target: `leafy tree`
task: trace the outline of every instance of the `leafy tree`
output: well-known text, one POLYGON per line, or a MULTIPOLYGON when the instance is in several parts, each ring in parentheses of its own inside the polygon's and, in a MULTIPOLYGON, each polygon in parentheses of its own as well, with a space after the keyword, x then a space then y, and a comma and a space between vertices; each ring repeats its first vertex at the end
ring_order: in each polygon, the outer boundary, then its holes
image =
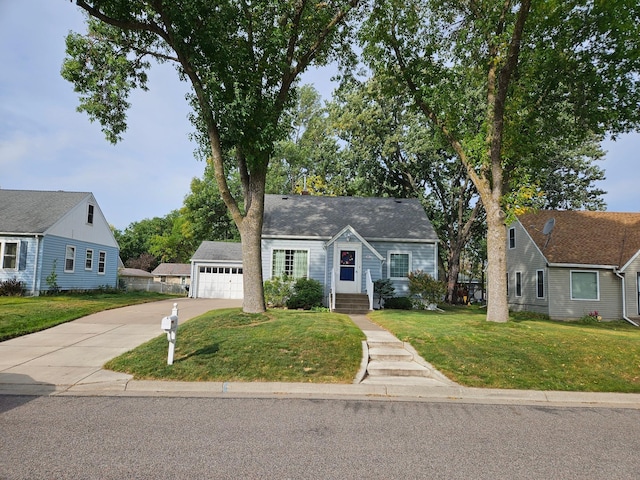
POLYGON ((196 127, 195 138, 211 158, 220 194, 240 232, 244 263, 244 312, 261 312, 265 310, 262 279, 260 240, 262 228, 266 177, 275 142, 285 137, 288 110, 293 104, 299 75, 312 64, 324 64, 335 59, 350 58, 350 44, 344 41, 349 29, 347 18, 358 5, 359 0, 331 0, 319 3, 296 0, 218 1, 187 0, 168 2, 137 0, 125 2, 118 0, 76 0, 76 4, 89 14, 87 35, 71 34, 67 37, 67 56, 61 74, 73 83, 80 96, 80 109, 87 112, 91 119, 99 120, 108 139, 116 143, 126 128, 127 97, 132 88, 146 88, 146 71, 150 66, 150 60, 175 63, 180 78, 189 82, 193 90, 189 98, 193 109, 192 121, 196 127), (242 199, 235 197, 228 184, 228 167, 230 163, 238 170, 242 189, 242 199))
POLYGON ((303 85, 300 89, 295 106, 291 112, 291 128, 287 138, 276 143, 272 162, 267 181, 267 189, 268 193, 285 194, 301 193, 304 189, 308 193, 334 195, 343 193, 335 179, 336 165, 339 161, 340 151, 337 140, 332 131, 327 110, 322 104, 320 95, 312 86, 303 85))
POLYGON ((506 238, 505 223, 513 212, 504 201, 509 188, 531 188, 526 182, 518 182, 513 174, 527 172, 531 177, 551 159, 544 151, 549 141, 576 146, 594 134, 617 133, 637 128, 640 118, 638 95, 640 51, 640 5, 634 0, 607 2, 593 0, 539 1, 524 0, 453 2, 449 0, 381 0, 376 3, 372 14, 362 29, 365 58, 373 71, 397 76, 402 86, 410 91, 414 103, 440 132, 464 167, 480 196, 487 217, 488 289, 487 320, 503 322, 508 320, 506 288, 506 238))
MULTIPOLYGON (((145 254, 150 254, 151 248, 151 239, 157 235, 161 235, 172 228, 172 222, 165 217, 155 217, 151 219, 144 219, 137 222, 133 222, 122 232, 118 231, 114 231, 115 237, 120 247, 120 257, 126 265, 132 268, 137 268, 148 269, 141 267, 132 267, 131 262, 135 259, 139 259, 145 254)), ((156 268, 158 259, 156 259, 155 264, 151 269, 156 268)), ((151 266, 152 262, 147 264, 151 266)))
POLYGON ((194 239, 189 223, 179 210, 174 210, 165 217, 167 224, 167 228, 163 231, 152 236, 149 240, 149 252, 162 262, 177 263, 188 263, 191 257, 198 245, 194 239))
MULTIPOLYGON (((239 240, 239 233, 237 228, 230 216, 229 212, 220 195, 216 181, 213 165, 208 161, 202 178, 194 178, 191 183, 191 191, 185 198, 181 212, 184 216, 189 225, 190 233, 194 240, 196 247, 204 240, 239 240)), ((237 197, 240 189, 239 182, 233 178, 228 180, 230 188, 237 197)))
POLYGON ((125 267, 144 270, 151 273, 154 269, 158 266, 159 262, 157 258, 150 253, 141 253, 139 257, 133 258, 129 258, 125 263, 125 267))
POLYGON ((459 272, 461 255, 472 234, 483 227, 483 214, 475 187, 457 158, 450 152, 446 143, 438 131, 428 126, 422 112, 411 110, 410 97, 404 89, 390 89, 386 84, 389 79, 379 75, 359 84, 345 85, 331 107, 333 121, 340 137, 347 145, 348 153, 345 157, 351 183, 357 187, 360 194, 379 196, 412 197, 420 198, 442 244, 439 261, 447 276, 447 301, 453 301, 459 272))

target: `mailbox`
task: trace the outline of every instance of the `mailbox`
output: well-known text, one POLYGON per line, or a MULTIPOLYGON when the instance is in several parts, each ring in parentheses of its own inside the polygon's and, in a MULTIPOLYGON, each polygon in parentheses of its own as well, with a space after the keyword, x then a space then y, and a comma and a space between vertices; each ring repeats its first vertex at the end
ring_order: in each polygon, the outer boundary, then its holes
POLYGON ((173 359, 174 355, 178 324, 178 312, 177 303, 174 303, 171 316, 162 317, 161 324, 161 329, 166 332, 169 345, 168 359, 167 362, 169 365, 173 365, 173 359))
POLYGON ((163 318, 162 317, 161 325, 161 329, 167 332, 173 331, 177 329, 178 322, 178 318, 176 316, 172 315, 171 316, 167 316, 163 318))

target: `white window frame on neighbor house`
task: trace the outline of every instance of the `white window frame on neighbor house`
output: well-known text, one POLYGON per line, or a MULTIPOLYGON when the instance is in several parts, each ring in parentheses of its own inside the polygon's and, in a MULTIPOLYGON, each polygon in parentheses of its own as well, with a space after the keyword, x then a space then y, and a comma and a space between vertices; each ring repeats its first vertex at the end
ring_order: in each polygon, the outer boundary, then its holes
POLYGON ((19 258, 20 242, 16 241, 5 241, 0 243, 0 257, 2 261, 1 265, 3 270, 17 270, 19 263, 19 258), (15 244, 15 254, 7 253, 7 246, 15 244))
POLYGON ((90 272, 93 268, 93 249, 86 249, 85 264, 85 270, 90 272))
POLYGON ((98 268, 98 274, 103 276, 106 272, 107 253, 104 251, 99 251, 98 268))
POLYGON ((93 225, 94 221, 95 210, 95 206, 93 204, 89 203, 87 207, 87 224, 92 225, 93 225))
POLYGON ((272 278, 278 277, 279 278, 286 277, 295 279, 302 278, 309 278, 309 258, 310 254, 308 249, 299 249, 273 248, 271 255, 271 270, 272 278), (304 259, 296 258, 304 255, 304 259), (282 254, 282 258, 276 259, 276 256, 280 257, 282 254), (304 265, 300 262, 304 261, 304 265))
POLYGON ((412 270, 412 256, 411 252, 405 251, 389 251, 387 254, 388 278, 391 279, 406 279, 412 270), (393 267, 394 267, 392 259, 393 256, 406 256, 407 260, 406 274, 400 275, 396 275, 397 271, 392 271, 393 267))
POLYGON ((516 270, 515 275, 515 296, 518 297, 522 297, 522 272, 516 270))
POLYGON ((536 271, 536 298, 540 299, 544 299, 546 295, 545 284, 544 285, 545 279, 545 277, 544 270, 540 269, 536 271), (542 294, 541 292, 542 289, 542 294))
POLYGON ((515 249, 516 247, 516 231, 515 227, 511 227, 510 229, 509 227, 509 233, 508 237, 509 249, 515 249))
POLYGON ((64 272, 69 273, 73 273, 75 270, 75 265, 76 247, 71 245, 66 245, 65 250, 65 257, 64 272))
POLYGON ((571 270, 570 273, 570 292, 572 300, 583 301, 600 301, 599 295, 600 291, 599 284, 599 272, 596 270, 571 270), (574 290, 574 276, 584 274, 590 274, 595 275, 595 298, 591 298, 581 297, 576 296, 574 290))

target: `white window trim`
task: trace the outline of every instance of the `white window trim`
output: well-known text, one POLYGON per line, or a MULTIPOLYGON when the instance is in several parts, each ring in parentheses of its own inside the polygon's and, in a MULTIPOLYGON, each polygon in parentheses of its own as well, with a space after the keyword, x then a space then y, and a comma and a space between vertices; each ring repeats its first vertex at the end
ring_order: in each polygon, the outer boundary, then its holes
POLYGON ((309 273, 310 267, 310 249, 306 248, 280 248, 272 247, 270 255, 270 271, 269 269, 270 278, 274 278, 273 273, 274 275, 274 251, 285 251, 289 250, 294 251, 305 251, 307 254, 306 277, 298 277, 301 278, 305 278, 310 279, 309 273))
POLYGON ((523 285, 522 281, 523 277, 522 272, 520 271, 516 271, 515 274, 515 297, 518 298, 522 297, 523 285))
POLYGON ((98 275, 104 275, 106 274, 107 266, 107 252, 105 251, 99 251, 98 258, 98 272, 97 270, 98 275), (103 253, 104 255, 104 261, 102 262, 100 261, 100 257, 103 253), (100 264, 103 263, 103 271, 100 271, 100 264))
POLYGON ((16 271, 19 269, 20 261, 20 254, 21 242, 17 240, 7 240, 0 242, 0 269, 6 271, 16 271), (8 244, 16 244, 15 268, 4 268, 4 261, 6 246, 8 244))
POLYGON ((508 243, 508 247, 510 250, 516 248, 516 231, 515 227, 510 227, 508 233, 508 239, 507 237, 508 243), (513 245, 512 247, 511 240, 511 234, 513 231, 513 245))
POLYGON ((544 299, 546 298, 545 273, 544 269, 539 269, 537 270, 536 271, 535 281, 536 297, 538 299, 544 299), (542 285, 543 295, 539 297, 538 282, 538 278, 539 274, 542 274, 542 285))
POLYGON ((407 280, 409 275, 412 271, 412 253, 409 251, 387 251, 387 276, 389 279, 402 280, 407 280), (399 277, 391 277, 391 254, 396 255, 408 255, 408 267, 407 276, 399 277))
POLYGON ((88 271, 92 271, 93 269, 94 257, 94 253, 93 249, 86 249, 85 256, 85 270, 88 271), (91 252, 90 264, 91 265, 87 266, 87 262, 89 259, 89 252, 91 252))
POLYGON ((77 250, 76 246, 70 245, 66 245, 65 247, 64 268, 64 272, 67 273, 73 273, 75 272, 76 260, 76 250, 77 250), (73 269, 68 270, 67 267, 67 261, 70 257, 66 256, 69 248, 73 249, 73 258, 72 256, 73 264, 73 269))
POLYGON ((570 291, 570 296, 571 300, 580 301, 584 301, 591 302, 600 301, 600 294, 599 275, 599 271, 595 270, 570 270, 570 283, 569 287, 570 291), (594 299, 576 298, 573 295, 573 291, 572 284, 573 286, 572 278, 574 273, 596 273, 596 280, 597 298, 594 299))

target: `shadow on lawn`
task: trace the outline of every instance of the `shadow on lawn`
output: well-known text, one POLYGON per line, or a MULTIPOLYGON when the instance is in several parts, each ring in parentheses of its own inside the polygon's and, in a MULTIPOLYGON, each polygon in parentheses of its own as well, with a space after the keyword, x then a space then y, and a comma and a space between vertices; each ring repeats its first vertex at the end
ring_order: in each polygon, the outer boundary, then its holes
POLYGON ((177 359, 176 358, 176 362, 181 362, 193 357, 204 356, 210 356, 216 354, 220 348, 218 343, 205 347, 201 348, 197 350, 187 354, 177 359))

